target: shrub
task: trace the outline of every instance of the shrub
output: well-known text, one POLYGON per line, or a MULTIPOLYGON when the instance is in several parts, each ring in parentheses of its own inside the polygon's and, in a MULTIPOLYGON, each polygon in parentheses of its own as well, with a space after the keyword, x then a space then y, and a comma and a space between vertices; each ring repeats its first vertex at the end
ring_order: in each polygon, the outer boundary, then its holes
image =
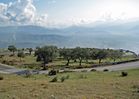
POLYGON ((25 76, 25 78, 27 78, 31 77, 32 73, 30 71, 26 71, 25 76))
POLYGON ((1 76, 0 75, 0 80, 3 80, 5 78, 1 76))
POLYGON ((60 78, 61 82, 64 82, 66 78, 63 76, 60 78))
POLYGON ((129 74, 126 72, 121 72, 121 76, 124 77, 125 77, 129 74))
POLYGON ((110 71, 107 69, 102 70, 105 72, 106 72, 110 71))
POLYGON ((56 75, 57 71, 56 73, 56 70, 52 69, 54 70, 49 71, 48 75, 51 76, 56 75))
POLYGON ((96 69, 92 69, 89 71, 98 71, 96 69))
POLYGON ((136 91, 133 92, 139 93, 139 85, 133 85, 133 89, 136 91))
POLYGON ((57 82, 58 81, 57 77, 55 77, 49 82, 57 82))

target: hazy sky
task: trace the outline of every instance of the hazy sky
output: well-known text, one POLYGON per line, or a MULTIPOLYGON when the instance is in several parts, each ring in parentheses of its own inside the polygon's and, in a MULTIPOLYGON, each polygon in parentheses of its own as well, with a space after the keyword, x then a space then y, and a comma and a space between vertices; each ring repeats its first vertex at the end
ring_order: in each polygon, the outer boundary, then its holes
POLYGON ((139 18, 139 0, 0 0, 0 25, 12 25, 17 24, 21 25, 23 24, 27 24, 46 25, 44 26, 50 25, 54 25, 63 24, 67 25, 84 23, 88 22, 100 21, 123 20, 127 20, 137 18, 139 18))

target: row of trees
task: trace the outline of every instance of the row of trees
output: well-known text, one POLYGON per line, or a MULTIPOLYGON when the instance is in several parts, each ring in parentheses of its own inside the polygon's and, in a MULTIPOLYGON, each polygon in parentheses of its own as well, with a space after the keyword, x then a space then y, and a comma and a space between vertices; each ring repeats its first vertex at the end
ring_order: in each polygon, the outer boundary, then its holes
POLYGON ((37 61, 43 61, 44 65, 49 63, 50 62, 51 62, 58 57, 60 57, 67 61, 66 65, 68 66, 71 60, 74 60, 76 62, 78 59, 80 67, 82 65, 82 61, 85 60, 86 60, 87 63, 89 59, 90 60, 98 60, 100 64, 103 59, 109 58, 113 60, 115 63, 116 59, 120 59, 123 55, 125 53, 121 50, 106 49, 90 48, 82 48, 78 47, 74 48, 59 48, 59 49, 55 46, 45 46, 41 48, 38 47, 35 52, 35 56, 37 56, 37 61))
POLYGON ((21 54, 21 50, 23 53, 23 51, 28 50, 28 51, 31 56, 33 49, 34 48, 29 48, 23 49, 25 48, 20 49, 20 50, 16 48, 17 47, 13 45, 9 45, 8 48, 9 51, 14 53, 12 54, 14 55, 16 51, 20 52, 21 54))

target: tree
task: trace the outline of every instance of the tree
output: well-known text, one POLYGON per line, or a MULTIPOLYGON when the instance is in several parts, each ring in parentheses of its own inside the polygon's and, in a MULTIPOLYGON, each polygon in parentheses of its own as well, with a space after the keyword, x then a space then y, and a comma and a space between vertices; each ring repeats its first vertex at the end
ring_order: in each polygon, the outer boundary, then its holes
POLYGON ((19 51, 17 55, 19 58, 20 56, 20 61, 21 63, 21 58, 24 58, 25 56, 24 52, 23 51, 19 51))
POLYGON ((30 56, 33 50, 32 48, 28 48, 29 52, 30 56))
POLYGON ((108 54, 108 52, 104 49, 99 49, 97 52, 95 57, 97 57, 95 58, 99 60, 99 65, 101 63, 102 59, 103 59, 107 58, 108 54))
POLYGON ((122 51, 118 50, 110 50, 108 51, 109 55, 109 59, 110 57, 115 63, 116 59, 120 59, 122 57, 123 53, 122 51))
POLYGON ((79 59, 79 63, 80 67, 82 64, 82 60, 86 58, 85 57, 86 52, 84 48, 76 47, 77 48, 73 49, 73 54, 71 54, 75 56, 73 57, 79 59))
POLYGON ((12 52, 13 52, 13 56, 14 54, 14 52, 18 49, 13 45, 9 45, 11 46, 8 46, 8 50, 12 52))
POLYGON ((35 56, 37 56, 38 61, 43 61, 43 65, 44 63, 43 68, 44 69, 46 69, 46 66, 45 65, 49 63, 50 62, 51 62, 56 58, 58 54, 58 50, 56 46, 45 46, 41 48, 38 48, 35 52, 35 56))
POLYGON ((74 50, 70 49, 68 49, 64 48, 60 50, 60 56, 62 56, 66 61, 67 59, 67 61, 66 65, 69 66, 70 61, 72 58, 72 51, 74 50))

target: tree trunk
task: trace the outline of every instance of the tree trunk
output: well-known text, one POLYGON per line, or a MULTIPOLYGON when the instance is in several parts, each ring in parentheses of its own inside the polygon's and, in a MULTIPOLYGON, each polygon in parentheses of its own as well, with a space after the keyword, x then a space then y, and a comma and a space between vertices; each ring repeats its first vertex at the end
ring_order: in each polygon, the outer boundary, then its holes
POLYGON ((79 65, 80 66, 82 66, 82 59, 78 59, 80 60, 79 65))
POLYGON ((69 66, 70 59, 69 61, 69 58, 66 65, 69 66))
POLYGON ((112 60, 114 61, 115 64, 116 59, 112 60))
POLYGON ((99 65, 101 63, 101 59, 99 59, 99 65))

